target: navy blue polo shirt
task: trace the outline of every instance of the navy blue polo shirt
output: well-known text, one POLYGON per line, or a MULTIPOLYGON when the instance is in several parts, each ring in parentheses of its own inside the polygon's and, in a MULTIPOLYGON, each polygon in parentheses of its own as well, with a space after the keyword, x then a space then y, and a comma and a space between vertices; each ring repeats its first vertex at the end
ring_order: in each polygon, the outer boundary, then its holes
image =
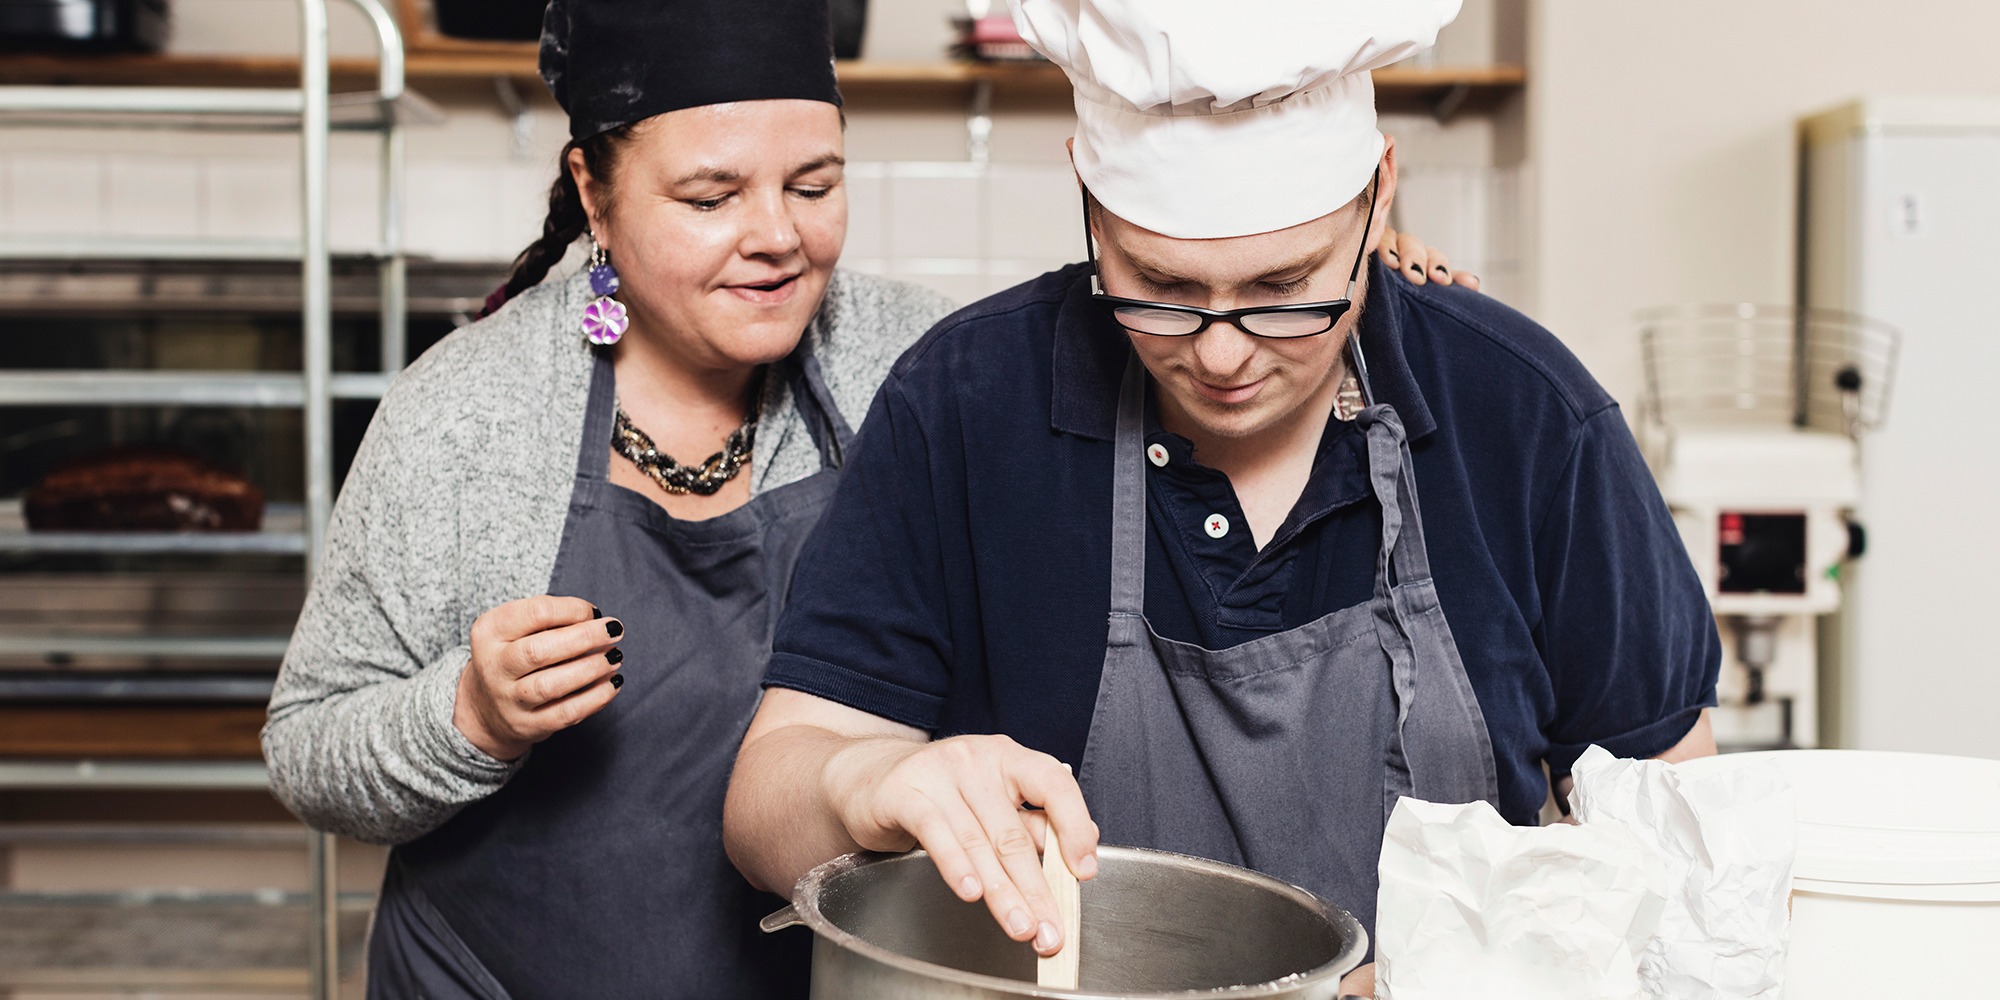
MULTIPOLYGON (((1001 733, 1077 766, 1083 754, 1099 682, 1108 622, 1113 431, 1127 336, 1088 297, 1086 270, 1074 264, 948 316, 898 362, 870 408, 823 522, 804 548, 765 684, 803 691, 936 734, 1001 733)), ((1494 744, 1503 816, 1530 824, 1547 792, 1542 765, 1560 777, 1592 742, 1630 758, 1656 755, 1676 745, 1713 701, 1720 649, 1707 599, 1617 405, 1548 331, 1492 299, 1454 287, 1411 286, 1371 260, 1370 292, 1359 322, 1376 401, 1394 404, 1410 433, 1417 487, 1438 593, 1494 744)), ((1258 551, 1225 475, 1202 465, 1186 440, 1149 425, 1148 442, 1167 449, 1166 465, 1148 464, 1147 618, 1163 636, 1223 649, 1369 600, 1381 525, 1358 429, 1333 419, 1323 433, 1308 487, 1269 545, 1258 551), (1208 523, 1218 514, 1229 526, 1216 538, 1208 523)))

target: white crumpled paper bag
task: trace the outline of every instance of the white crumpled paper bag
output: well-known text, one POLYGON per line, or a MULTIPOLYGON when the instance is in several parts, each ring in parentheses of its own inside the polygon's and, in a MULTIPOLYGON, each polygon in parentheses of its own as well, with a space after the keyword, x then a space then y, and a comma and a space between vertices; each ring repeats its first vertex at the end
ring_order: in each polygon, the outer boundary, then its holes
POLYGON ((1488 804, 1444 805, 1406 798, 1398 802, 1387 825, 1381 858, 1376 932, 1377 1000, 1643 1000, 1638 966, 1663 909, 1666 873, 1656 852, 1631 830, 1612 822, 1589 826, 1513 827, 1488 804))
POLYGON ((1689 773, 1661 761, 1620 759, 1593 745, 1574 765, 1573 811, 1585 828, 1612 821, 1633 830, 1664 858, 1669 882, 1668 901, 1654 939, 1640 962, 1647 997, 1677 1000, 1776 1000, 1782 994, 1789 920, 1788 901, 1797 842, 1795 796, 1778 766, 1767 763, 1689 773))

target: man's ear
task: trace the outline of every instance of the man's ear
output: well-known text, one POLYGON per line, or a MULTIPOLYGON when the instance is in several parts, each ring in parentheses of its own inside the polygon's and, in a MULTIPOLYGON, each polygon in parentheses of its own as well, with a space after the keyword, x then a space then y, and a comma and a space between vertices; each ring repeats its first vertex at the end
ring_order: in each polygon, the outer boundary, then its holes
POLYGON ((1376 252, 1388 223, 1397 187, 1397 162, 1395 137, 1385 134, 1385 148, 1378 166, 1379 178, 1372 208, 1373 221, 1365 253, 1371 255, 1376 252))
MULTIPOLYGON (((1089 238, 1094 240, 1101 246, 1103 241, 1102 234, 1097 231, 1096 224, 1096 213, 1090 211, 1086 203, 1084 210, 1085 216, 1083 221, 1089 238)), ((1065 148, 1071 158, 1073 174, 1076 179, 1080 195, 1083 189, 1083 182, 1079 173, 1075 172, 1074 153, 1074 135, 1065 140, 1065 148)))

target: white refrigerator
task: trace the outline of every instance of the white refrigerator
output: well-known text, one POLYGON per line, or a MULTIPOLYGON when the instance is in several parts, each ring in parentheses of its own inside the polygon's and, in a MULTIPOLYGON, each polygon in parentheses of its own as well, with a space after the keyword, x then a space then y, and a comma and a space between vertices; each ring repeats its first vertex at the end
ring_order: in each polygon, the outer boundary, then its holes
POLYGON ((1859 521, 1867 531, 1867 551, 1848 568, 1842 611, 1825 622, 1820 688, 1825 746, 2000 757, 2000 97, 1868 98, 1802 121, 1800 301, 1858 313, 1899 326, 1903 341, 1884 426, 1864 438, 1859 521))

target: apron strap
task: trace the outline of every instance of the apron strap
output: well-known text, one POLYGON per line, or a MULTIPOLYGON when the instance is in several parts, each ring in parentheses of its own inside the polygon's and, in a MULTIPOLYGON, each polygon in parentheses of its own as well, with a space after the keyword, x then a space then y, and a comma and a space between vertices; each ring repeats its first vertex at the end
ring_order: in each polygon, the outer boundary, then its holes
POLYGON ((1382 537, 1378 554, 1377 597, 1386 597, 1389 587, 1430 581, 1431 575, 1420 509, 1408 450, 1406 432, 1398 414, 1387 404, 1374 404, 1363 410, 1356 419, 1366 433, 1371 484, 1382 509, 1382 537))
MULTIPOLYGON (((1382 529, 1375 576, 1373 605, 1382 649, 1389 659, 1396 704, 1396 731, 1390 745, 1391 788, 1406 789, 1413 784, 1403 746, 1406 726, 1416 697, 1416 663, 1409 625, 1393 595, 1394 588, 1416 581, 1406 549, 1422 549, 1421 526, 1413 510, 1414 491, 1407 482, 1406 444, 1403 426, 1391 405, 1377 404, 1366 407, 1356 419, 1365 429, 1370 479, 1381 509, 1382 529), (1414 545, 1405 542, 1404 531, 1410 531, 1414 545)), ((1385 810, 1393 806, 1393 800, 1385 801, 1385 810)))
POLYGON ((616 404, 616 386, 610 351, 604 347, 591 347, 593 366, 578 459, 576 465, 577 475, 589 479, 603 481, 608 479, 610 444, 616 404))
POLYGON ((1356 416, 1356 423, 1366 432, 1372 485, 1383 510, 1384 526, 1378 557, 1377 597, 1386 597, 1389 584, 1429 580, 1431 576, 1413 474, 1407 446, 1407 431, 1391 405, 1377 402, 1357 323, 1346 344, 1348 358, 1368 405, 1356 416), (1398 544, 1405 530, 1411 536, 1408 545, 1398 544), (1393 580, 1386 570, 1395 570, 1393 580))
POLYGON ((1114 447, 1112 513, 1111 615, 1143 616, 1145 589, 1146 521, 1145 448, 1143 422, 1145 392, 1144 370, 1135 353, 1129 355, 1121 386, 1114 447))
POLYGON ((845 420, 825 383, 822 369, 815 355, 807 346, 812 334, 810 330, 790 363, 792 392, 795 406, 819 452, 823 468, 838 468, 843 465, 845 453, 853 439, 853 432, 845 420))

